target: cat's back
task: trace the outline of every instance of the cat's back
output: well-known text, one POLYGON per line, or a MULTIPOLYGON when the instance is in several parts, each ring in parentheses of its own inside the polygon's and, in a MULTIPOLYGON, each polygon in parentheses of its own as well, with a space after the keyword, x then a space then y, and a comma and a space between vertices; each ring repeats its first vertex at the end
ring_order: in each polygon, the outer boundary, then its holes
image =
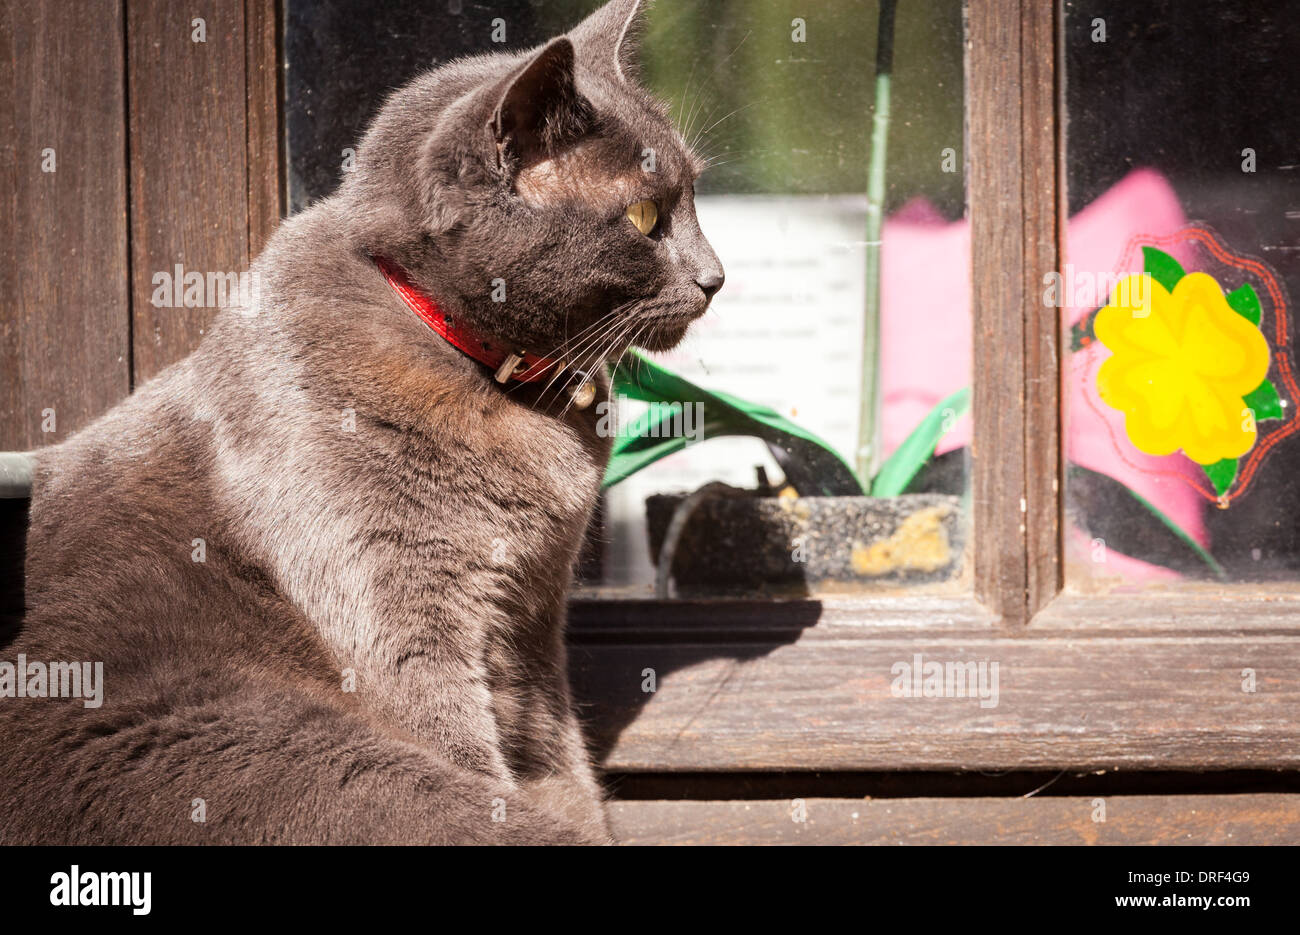
POLYGON ((334 676, 319 642, 259 569, 245 565, 228 545, 229 529, 210 493, 212 432, 196 402, 201 396, 193 360, 186 358, 67 441, 38 452, 26 550, 24 619, 0 658, 22 667, 23 693, 0 702, 0 806, 28 822, 67 820, 70 801, 111 802, 108 790, 119 777, 105 765, 178 756, 186 745, 213 739, 240 699, 279 689, 299 692, 334 676), (54 675, 56 668, 77 670, 79 696, 69 697, 54 675), (48 795, 61 778, 68 795, 48 795), (37 683, 35 665, 45 674, 44 685, 37 683))
MULTIPOLYGON (((94 651, 123 661, 138 653, 158 657, 157 647, 237 645, 240 620, 266 612, 282 612, 281 601, 263 571, 241 557, 228 508, 218 501, 213 481, 217 442, 215 388, 205 375, 222 366, 206 344, 198 353, 178 362, 68 441, 37 452, 26 552, 25 619, 17 642, 50 652, 94 651)), ((274 632, 257 634, 260 641, 274 641, 274 632)), ((294 639, 305 637, 309 628, 300 625, 294 639)))

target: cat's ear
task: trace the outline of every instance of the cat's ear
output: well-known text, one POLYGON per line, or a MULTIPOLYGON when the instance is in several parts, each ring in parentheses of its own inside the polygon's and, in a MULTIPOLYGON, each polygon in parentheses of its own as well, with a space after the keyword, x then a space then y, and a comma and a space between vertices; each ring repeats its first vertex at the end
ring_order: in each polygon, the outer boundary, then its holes
POLYGON ((585 66, 610 73, 620 80, 636 81, 639 74, 638 42, 645 26, 645 13, 652 0, 611 0, 590 15, 569 33, 585 66))
POLYGON ((570 39, 561 36, 549 43, 503 83, 489 125, 497 143, 499 157, 503 158, 507 150, 524 164, 545 156, 560 144, 585 132, 590 116, 590 106, 577 92, 574 79, 575 51, 570 39))

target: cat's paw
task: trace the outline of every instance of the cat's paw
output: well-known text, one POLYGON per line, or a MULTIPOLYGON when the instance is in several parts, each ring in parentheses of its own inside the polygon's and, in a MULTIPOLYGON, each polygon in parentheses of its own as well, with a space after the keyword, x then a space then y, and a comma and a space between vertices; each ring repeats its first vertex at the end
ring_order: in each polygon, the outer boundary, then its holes
POLYGON ((570 779, 557 776, 527 781, 524 785, 524 795, 534 807, 559 821, 563 827, 571 831, 574 838, 559 843, 602 845, 615 843, 611 835, 603 803, 600 798, 570 779))

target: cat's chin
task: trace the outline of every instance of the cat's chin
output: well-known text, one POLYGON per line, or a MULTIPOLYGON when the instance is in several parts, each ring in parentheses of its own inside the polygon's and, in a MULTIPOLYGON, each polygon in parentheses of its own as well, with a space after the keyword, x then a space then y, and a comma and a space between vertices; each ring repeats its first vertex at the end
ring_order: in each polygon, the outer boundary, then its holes
POLYGON ((638 338, 637 345, 645 350, 653 352, 659 352, 671 350, 681 342, 697 316, 684 316, 664 320, 647 331, 638 338))

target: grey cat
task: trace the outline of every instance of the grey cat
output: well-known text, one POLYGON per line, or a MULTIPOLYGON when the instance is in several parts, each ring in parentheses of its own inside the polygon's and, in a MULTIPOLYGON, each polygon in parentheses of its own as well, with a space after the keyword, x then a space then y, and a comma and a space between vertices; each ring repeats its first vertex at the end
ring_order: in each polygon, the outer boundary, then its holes
POLYGON ((637 82, 635 38, 645 15, 639 0, 612 0, 567 34, 534 51, 463 59, 423 75, 392 95, 365 135, 354 169, 335 194, 284 223, 252 268, 261 290, 253 308, 225 310, 199 348, 68 442, 40 452, 29 524, 26 617, 4 660, 103 662, 103 706, 57 697, 0 698, 0 841, 7 843, 588 843, 610 840, 601 796, 570 701, 563 638, 567 588, 609 453, 590 402, 608 399, 604 365, 634 343, 654 351, 675 345, 723 282, 722 268, 695 220, 692 185, 702 168, 657 101, 637 82), (481 337, 482 348, 452 346, 398 292, 430 298, 462 341, 481 337), (495 367, 489 353, 528 353, 495 367))

